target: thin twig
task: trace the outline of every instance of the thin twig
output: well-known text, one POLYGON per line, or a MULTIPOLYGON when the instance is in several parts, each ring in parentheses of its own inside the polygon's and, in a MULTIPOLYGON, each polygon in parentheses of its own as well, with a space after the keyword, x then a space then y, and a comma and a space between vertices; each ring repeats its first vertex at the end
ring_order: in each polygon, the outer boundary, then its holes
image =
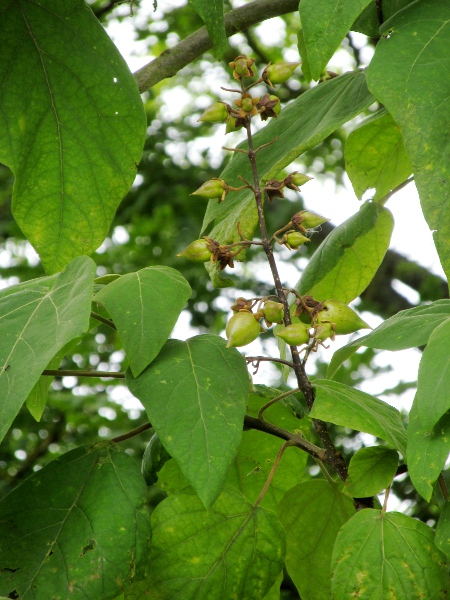
MULTIPOLYGON (((295 368, 295 365, 291 362, 283 359, 268 357, 250 357, 246 356, 245 359, 248 363, 257 363, 266 361, 267 362, 274 362, 282 364, 287 366, 293 369, 295 368)), ((255 366, 257 365, 252 365, 255 366)))
POLYGON ((91 311, 90 316, 95 319, 111 328, 115 330, 117 330, 117 328, 116 327, 112 321, 93 311, 91 311))
POLYGON ((64 377, 67 376, 84 377, 107 378, 125 379, 125 373, 115 372, 94 371, 72 370, 44 370, 42 373, 43 376, 64 377))
POLYGON ((438 481, 441 492, 445 501, 449 501, 449 494, 447 486, 444 478, 442 473, 438 476, 438 481))
POLYGON ((287 447, 292 445, 291 441, 286 441, 281 447, 278 453, 271 470, 263 487, 259 496, 254 504, 254 509, 258 506, 266 494, 275 473, 277 469, 283 454, 287 447))
POLYGON ((412 176, 406 180, 394 188, 394 189, 384 196, 379 200, 377 200, 377 204, 383 205, 396 193, 405 187, 414 180, 414 176, 412 176))
POLYGON ((261 408, 258 413, 258 419, 263 420, 264 420, 263 413, 264 415, 265 410, 267 409, 274 404, 283 399, 301 390, 297 387, 296 389, 290 390, 272 399, 264 405, 261 408))
POLYGON ((138 435, 143 432, 149 430, 153 426, 149 423, 147 423, 129 432, 111 439, 110 441, 113 442, 118 443, 129 439, 138 435))

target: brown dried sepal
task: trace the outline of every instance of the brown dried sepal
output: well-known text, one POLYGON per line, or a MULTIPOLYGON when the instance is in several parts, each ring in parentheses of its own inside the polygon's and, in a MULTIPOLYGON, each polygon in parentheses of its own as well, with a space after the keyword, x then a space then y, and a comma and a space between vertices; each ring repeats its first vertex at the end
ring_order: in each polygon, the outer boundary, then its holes
POLYGON ((323 303, 316 301, 311 295, 306 295, 301 298, 297 298, 294 302, 296 307, 293 313, 293 317, 299 317, 303 314, 307 315, 313 323, 317 315, 323 308, 323 303))
POLYGON ((242 297, 238 297, 235 302, 231 307, 231 308, 234 312, 238 312, 243 310, 247 310, 251 312, 252 309, 254 304, 254 301, 248 300, 242 297))
POLYGON ((284 194, 283 194, 282 190, 285 186, 284 180, 270 179, 266 184, 264 188, 267 194, 269 201, 271 201, 275 198, 284 198, 284 194))
POLYGON ((269 118, 274 117, 272 118, 277 118, 277 113, 274 109, 280 103, 278 98, 272 97, 267 93, 262 97, 257 105, 257 108, 260 114, 261 120, 265 121, 269 118))

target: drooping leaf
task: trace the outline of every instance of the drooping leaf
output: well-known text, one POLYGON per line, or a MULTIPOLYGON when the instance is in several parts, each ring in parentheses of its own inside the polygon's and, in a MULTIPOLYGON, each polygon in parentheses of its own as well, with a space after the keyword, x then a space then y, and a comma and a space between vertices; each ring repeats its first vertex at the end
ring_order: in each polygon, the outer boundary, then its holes
POLYGON ((88 331, 95 263, 89 257, 81 257, 73 260, 61 274, 47 278, 37 279, 22 286, 17 286, 17 292, 13 286, 0 297, 0 381, 0 441, 2 440, 18 411, 49 362, 66 343, 88 331))
POLYGON ((150 537, 150 521, 145 505, 147 489, 134 459, 113 445, 103 443, 92 447, 84 447, 68 452, 33 475, 0 502, 0 593, 26 600, 45 600, 55 598, 72 598, 76 600, 98 600, 102 598, 112 598, 120 592, 124 584, 147 564, 150 537))
POLYGON ((345 491, 352 497, 357 498, 374 496, 378 494, 389 486, 396 472, 398 464, 398 455, 396 451, 379 446, 361 448, 351 459, 349 465, 348 477, 345 483, 345 491))
POLYGON ((435 481, 444 465, 450 445, 448 433, 448 417, 443 424, 440 419, 448 414, 450 407, 450 363, 449 359, 450 349, 450 318, 437 326, 431 334, 427 345, 423 353, 419 367, 418 386, 410 416, 410 424, 408 428, 408 468, 411 479, 419 493, 427 499, 431 497, 432 491, 431 482, 435 481), (424 454, 424 444, 428 451, 424 454))
POLYGON ((309 294, 319 301, 330 299, 336 300, 347 304, 356 298, 369 284, 381 263, 388 248, 393 227, 393 219, 391 214, 388 210, 373 203, 365 203, 358 212, 338 226, 325 239, 313 255, 304 270, 296 288, 302 295, 309 294))
POLYGON ((95 296, 95 300, 104 303, 116 326, 124 347, 134 377, 138 376, 157 355, 167 340, 182 310, 191 294, 191 287, 184 277, 173 268, 162 266, 154 266, 142 269, 134 273, 126 274, 107 285, 95 296))
POLYGON ((373 196, 374 201, 381 199, 397 186, 405 181, 411 173, 411 167, 404 146, 400 129, 386 110, 382 110, 367 119, 347 137, 345 148, 345 160, 347 173, 351 181, 356 195, 360 199, 368 189, 374 188, 375 192, 373 196))
POLYGON ((198 497, 185 494, 168 496, 155 510, 152 515, 153 532, 150 579, 153 590, 161 600, 171 600, 178 597, 184 600, 222 600, 226 598, 244 598, 248 600, 260 600, 270 590, 282 568, 285 549, 284 531, 276 515, 261 507, 254 508, 236 489, 226 488, 209 511, 204 508, 198 497))
POLYGON ((391 598, 397 600, 410 600, 414 598, 444 599, 448 597, 449 581, 445 556, 434 546, 434 531, 424 523, 398 512, 384 514, 379 510, 365 509, 354 515, 342 528, 337 537, 333 552, 332 565, 332 596, 334 600, 347 600, 351 598, 391 598))
POLYGON ((438 549, 446 555, 448 560, 450 557, 450 503, 447 501, 442 508, 441 514, 436 528, 435 543, 438 549))
POLYGON ((368 70, 368 83, 371 90, 392 115, 396 123, 400 126, 407 154, 411 163, 424 214, 430 229, 434 231, 435 242, 445 273, 450 276, 450 152, 447 129, 442 125, 450 120, 450 79, 442 75, 450 66, 450 58, 447 50, 450 43, 450 5, 433 0, 423 0, 411 4, 398 13, 383 26, 384 39, 380 40, 368 70), (425 99, 424 89, 431 89, 431 95, 425 99))
POLYGON ((227 40, 224 22, 224 5, 223 0, 189 0, 196 11, 204 22, 213 44, 214 53, 217 59, 221 59, 227 47, 227 40))
MULTIPOLYGON (((309 90, 281 111, 280 115, 254 136, 254 144, 256 148, 277 138, 276 142, 258 152, 257 163, 260 177, 265 181, 277 176, 280 171, 305 151, 315 146, 343 124, 358 114, 373 102, 373 96, 367 91, 364 72, 354 72, 335 78, 309 90)), ((209 201, 202 228, 204 232, 214 221, 214 228, 207 234, 221 243, 239 242, 238 222, 245 237, 251 239, 257 224, 257 213, 254 197, 248 189, 229 194, 223 203, 218 204, 216 199, 209 201)), ((237 187, 242 184, 239 175, 248 180, 252 178, 251 167, 247 156, 240 152, 235 152, 232 159, 220 176, 229 184, 237 187)), ((213 266, 209 269, 215 285, 221 286, 217 266, 213 266)), ((247 148, 247 142, 238 145, 243 149, 247 148)))
MULTIPOLYGON (((299 6, 304 42, 307 49, 307 59, 312 79, 318 80, 331 58, 355 20, 370 2, 370 0, 301 0, 299 6)), ((300 54, 302 49, 299 45, 300 54)), ((301 54, 303 61, 305 57, 301 54)))
POLYGON ((51 0, 42 0, 38 3, 27 0, 20 3, 4 3, 1 10, 3 42, 0 49, 0 160, 11 168, 15 176, 12 210, 17 223, 38 252, 47 271, 52 273, 61 269, 76 256, 93 252, 102 242, 107 233, 117 207, 133 182, 136 172, 135 162, 140 160, 145 132, 145 116, 136 84, 125 62, 84 0, 70 0, 56 3, 51 0))
MULTIPOLYGON (((370 37, 378 38, 380 34, 379 33, 380 24, 376 3, 371 1, 350 28, 350 30, 362 33, 370 37)), ((417 0, 383 0, 381 11, 381 16, 384 22, 389 19, 400 10, 409 4, 417 0)))
POLYGON ((215 335, 200 335, 184 341, 169 340, 156 358, 137 379, 127 370, 127 383, 132 393, 141 400, 152 424, 170 455, 174 457, 182 470, 206 506, 210 507, 222 489, 228 469, 236 454, 242 435, 243 422, 248 395, 249 383, 245 360, 235 348, 226 348, 225 340, 215 335))
POLYGON ((355 510, 352 500, 340 492, 337 488, 322 480, 303 482, 291 489, 285 496, 279 507, 279 515, 286 532, 286 568, 301 596, 306 600, 325 600, 330 598, 330 566, 334 542, 340 529, 349 518, 355 514, 355 510))
POLYGON ((327 371, 327 377, 332 378, 343 362, 352 356, 362 346, 393 351, 421 346, 427 343, 430 336, 434 329, 450 318, 450 300, 442 299, 425 306, 420 306, 401 311, 384 322, 370 333, 348 344, 334 353, 327 371))
POLYGON ((385 440, 389 445, 398 450, 405 456, 406 452, 406 434, 399 411, 393 407, 370 395, 356 389, 337 382, 325 380, 318 380, 313 383, 316 389, 316 396, 313 408, 310 414, 311 418, 319 419, 368 433, 385 440))

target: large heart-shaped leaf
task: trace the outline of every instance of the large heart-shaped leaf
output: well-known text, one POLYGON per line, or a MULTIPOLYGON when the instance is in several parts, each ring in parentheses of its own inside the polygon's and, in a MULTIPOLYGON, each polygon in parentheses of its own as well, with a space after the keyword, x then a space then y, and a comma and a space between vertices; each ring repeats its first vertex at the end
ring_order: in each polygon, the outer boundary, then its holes
POLYGON ((74 257, 94 251, 103 241, 119 203, 130 187, 136 174, 136 162, 140 160, 145 133, 145 116, 136 84, 126 64, 98 21, 83 0, 64 0, 25 1, 4 3, 0 9, 2 25, 2 43, 0 47, 0 160, 14 170, 15 180, 12 207, 14 216, 22 230, 38 252, 48 273, 60 270, 74 257))
POLYGON ((279 515, 286 532, 286 568, 301 596, 306 600, 328 600, 330 596, 330 566, 334 542, 340 529, 349 518, 355 514, 355 509, 352 500, 326 481, 315 480, 302 483, 291 489, 285 496, 279 507, 279 515))
MULTIPOLYGON (((266 181, 278 175, 280 171, 301 154, 319 143, 340 126, 354 117, 372 103, 374 99, 367 89, 364 72, 353 72, 336 78, 310 89, 281 111, 279 117, 271 122, 254 136, 254 146, 259 147, 277 139, 273 144, 260 150, 257 155, 257 163, 260 178, 266 181)), ((214 226, 208 235, 222 243, 239 242, 238 222, 244 235, 251 240, 257 223, 257 213, 254 195, 247 189, 239 192, 229 194, 223 203, 219 204, 214 200, 209 202, 202 227, 203 232, 214 222, 214 226)), ((251 166, 247 156, 240 152, 235 152, 232 159, 220 177, 232 186, 240 186, 243 182, 237 177, 241 176, 248 180, 252 179, 251 166)), ((215 285, 221 286, 217 265, 213 265, 209 270, 215 285)), ((247 149, 247 143, 241 143, 238 148, 247 149)))
POLYGON ((345 483, 345 491, 350 495, 357 498, 375 496, 388 487, 391 483, 397 469, 398 463, 398 453, 394 450, 378 446, 374 446, 360 449, 351 459, 349 465, 348 477, 345 483))
POLYGON ((206 506, 210 507, 219 494, 225 481, 228 469, 234 459, 242 437, 243 422, 249 390, 249 383, 245 360, 235 348, 226 348, 225 339, 211 335, 200 335, 184 341, 169 340, 157 357, 139 377, 135 378, 127 370, 127 383, 132 393, 143 403, 150 421, 159 435, 161 441, 171 456, 175 458, 183 473, 197 492, 206 506))
POLYGON ((0 593, 25 600, 48 600, 52 598, 72 598, 76 600, 96 600, 115 597, 133 576, 146 567, 150 536, 150 521, 145 504, 147 495, 145 483, 133 458, 120 451, 117 446, 102 443, 92 447, 79 448, 65 454, 33 475, 0 502, 0 593))
POLYGON ((64 345, 87 331, 89 323, 95 264, 89 257, 81 257, 72 261, 63 273, 47 278, 37 279, 20 286, 10 288, 0 296, 0 369, 0 440, 2 440, 18 411, 49 362, 64 345))
POLYGON ((422 0, 410 4, 384 24, 383 31, 385 36, 377 45, 375 54, 368 69, 368 85, 378 99, 389 111, 401 129, 406 150, 412 166, 424 214, 430 229, 435 231, 434 236, 437 248, 444 269, 450 277, 450 147, 448 141, 448 130, 443 124, 450 122, 450 79, 443 75, 450 67, 450 57, 448 50, 450 43, 450 5, 432 0, 422 0), (430 95, 424 94, 424 90, 430 90, 430 95))
POLYGON ((191 289, 189 284, 179 272, 169 267, 159 266, 153 266, 123 276, 108 284, 95 296, 95 300, 104 303, 117 328, 128 358, 133 376, 137 377, 157 355, 169 336, 182 310, 191 294, 191 289))
POLYGON ((434 546, 434 531, 424 523, 403 514, 395 512, 385 514, 380 510, 366 509, 357 513, 343 526, 337 538, 333 553, 332 564, 332 597, 336 600, 347 600, 351 598, 391 598, 397 600, 409 600, 419 598, 438 600, 448 598, 449 580, 445 556, 434 546))
POLYGON ((276 514, 261 507, 254 508, 235 488, 226 488, 209 511, 205 509, 197 496, 185 494, 170 496, 159 505, 152 514, 153 539, 150 566, 150 588, 163 600, 178 598, 185 600, 221 600, 235 598, 250 600, 260 600, 270 589, 282 568, 285 548, 284 532, 276 514))

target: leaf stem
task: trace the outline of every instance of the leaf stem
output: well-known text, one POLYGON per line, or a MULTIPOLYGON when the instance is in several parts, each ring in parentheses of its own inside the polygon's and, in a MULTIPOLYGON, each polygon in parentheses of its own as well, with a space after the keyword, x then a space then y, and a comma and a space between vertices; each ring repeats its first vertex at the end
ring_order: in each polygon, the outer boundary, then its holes
POLYGON ((129 439, 138 435, 143 432, 148 430, 152 428, 152 426, 149 422, 139 427, 124 434, 111 439, 110 441, 113 442, 118 443, 129 439))
POLYGON ((444 478, 442 473, 438 476, 438 481, 441 492, 445 501, 449 501, 449 492, 444 478))
POLYGON ((286 441, 281 447, 278 453, 271 470, 263 487, 259 496, 254 504, 254 509, 258 506, 264 497, 267 492, 274 475, 277 469, 283 454, 287 447, 292 445, 291 441, 286 441))
POLYGON ((42 371, 43 376, 63 377, 66 376, 85 377, 108 378, 125 379, 125 373, 115 372, 94 371, 72 370, 47 370, 42 371))
POLYGON ((110 320, 93 311, 91 311, 90 316, 111 328, 115 330, 117 330, 117 329, 113 322, 110 320))
POLYGON ((261 408, 258 413, 258 419, 263 420, 264 420, 263 415, 266 409, 267 409, 274 404, 283 399, 301 390, 299 388, 295 388, 297 389, 290 390, 279 395, 272 399, 263 406, 261 408))

